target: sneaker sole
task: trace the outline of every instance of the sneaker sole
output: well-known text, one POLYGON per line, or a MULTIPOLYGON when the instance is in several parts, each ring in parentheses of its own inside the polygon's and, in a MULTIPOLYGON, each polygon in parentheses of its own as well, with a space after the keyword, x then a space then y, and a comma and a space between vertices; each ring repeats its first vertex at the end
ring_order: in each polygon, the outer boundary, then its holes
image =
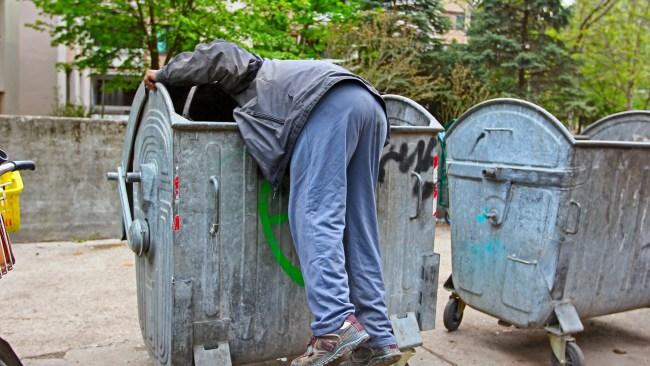
POLYGON ((392 355, 386 357, 382 359, 376 360, 376 362, 370 363, 369 366, 389 366, 394 364, 400 361, 402 357, 402 355, 392 355))
POLYGON ((360 345, 367 341, 370 337, 365 331, 362 336, 347 343, 340 345, 334 352, 330 357, 325 360, 314 365, 315 366, 331 366, 338 365, 353 351, 360 345))

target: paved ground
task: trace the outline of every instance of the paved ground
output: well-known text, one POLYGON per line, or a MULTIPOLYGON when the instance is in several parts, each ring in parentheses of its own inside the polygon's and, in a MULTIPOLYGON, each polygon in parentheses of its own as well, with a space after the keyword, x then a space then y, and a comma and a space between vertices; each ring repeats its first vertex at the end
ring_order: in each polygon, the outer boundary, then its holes
MULTIPOLYGON (((133 261, 132 255, 123 243, 112 241, 87 243, 20 244, 15 248, 18 264, 15 271, 0 281, 4 296, 4 314, 0 334, 10 341, 26 365, 43 366, 74 365, 151 365, 140 335, 137 316, 133 261)), ((438 329, 424 333, 425 343, 411 362, 411 366, 486 365, 549 365, 549 350, 544 332, 515 330, 498 326, 495 320, 472 310, 467 311, 460 329, 454 333, 447 333, 442 325, 441 315, 448 295, 442 288, 439 293, 438 312, 438 329)), ((577 338, 590 366, 630 365, 650 365, 650 308, 632 312, 599 318, 587 322, 587 330, 577 338)), ((442 261, 440 276, 442 283, 450 271, 449 229, 443 226, 437 231, 436 250, 441 253, 442 261)))

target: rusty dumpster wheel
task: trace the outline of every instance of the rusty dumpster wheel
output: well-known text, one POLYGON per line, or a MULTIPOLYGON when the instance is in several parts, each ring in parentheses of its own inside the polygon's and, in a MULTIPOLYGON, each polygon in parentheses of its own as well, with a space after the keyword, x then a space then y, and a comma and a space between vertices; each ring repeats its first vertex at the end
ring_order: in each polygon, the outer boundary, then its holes
POLYGON ((450 332, 452 332, 458 329, 462 321, 464 310, 460 299, 456 297, 451 297, 445 307, 443 317, 443 322, 446 329, 450 332))
MULTIPOLYGON (((574 341, 566 342, 566 351, 565 355, 566 359, 566 362, 564 366, 585 366, 584 354, 579 347, 574 341)), ((561 362, 556 358, 552 351, 551 354, 551 360, 553 366, 562 366, 561 362)))

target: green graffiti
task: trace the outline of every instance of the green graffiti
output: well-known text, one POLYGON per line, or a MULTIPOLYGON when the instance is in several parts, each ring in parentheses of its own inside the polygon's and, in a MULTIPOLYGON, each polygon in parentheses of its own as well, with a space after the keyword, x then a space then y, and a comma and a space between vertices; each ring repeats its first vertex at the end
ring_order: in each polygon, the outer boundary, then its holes
POLYGON ((283 214, 271 215, 269 208, 269 200, 272 190, 271 184, 267 181, 263 181, 261 185, 258 205, 259 215, 264 235, 269 246, 273 254, 275 259, 287 275, 299 286, 304 287, 304 280, 300 268, 296 267, 283 253, 272 229, 273 226, 280 225, 288 221, 288 214, 283 214))

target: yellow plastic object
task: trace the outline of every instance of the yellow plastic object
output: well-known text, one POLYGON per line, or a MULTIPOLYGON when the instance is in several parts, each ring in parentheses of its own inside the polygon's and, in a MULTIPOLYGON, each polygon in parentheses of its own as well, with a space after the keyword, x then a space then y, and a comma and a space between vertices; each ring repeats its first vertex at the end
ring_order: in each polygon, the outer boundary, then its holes
POLYGON ((0 212, 4 219, 7 231, 10 232, 15 232, 19 230, 20 226, 20 206, 19 197, 24 188, 22 179, 19 172, 15 171, 0 176, 0 212))

